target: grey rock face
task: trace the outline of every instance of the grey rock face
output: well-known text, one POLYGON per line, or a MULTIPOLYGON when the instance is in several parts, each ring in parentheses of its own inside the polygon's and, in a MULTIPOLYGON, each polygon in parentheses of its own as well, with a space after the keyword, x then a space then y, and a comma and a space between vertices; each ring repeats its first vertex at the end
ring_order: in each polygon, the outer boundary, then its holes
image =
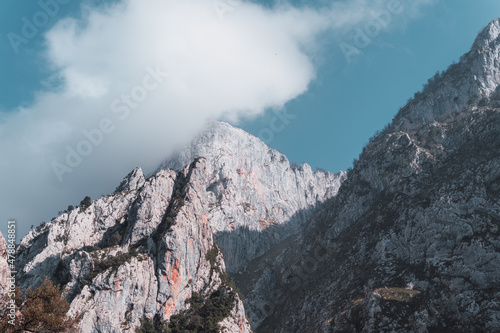
POLYGON ((463 55, 459 63, 451 65, 444 73, 432 79, 422 93, 417 93, 415 97, 396 117, 394 124, 404 132, 417 132, 423 136, 435 122, 439 123, 457 115, 468 105, 483 105, 497 89, 500 79, 499 57, 500 47, 499 41, 500 24, 498 19, 491 22, 478 36, 469 52, 463 55))
MULTIPOLYGON (((254 328, 259 332, 500 332, 500 228, 500 108, 498 91, 500 63, 500 35, 499 20, 495 20, 479 35, 470 52, 401 110, 392 123, 367 145, 336 197, 330 200, 318 210, 296 240, 273 257, 272 280, 261 281, 245 299, 250 304, 259 303, 261 309, 266 305, 271 311, 248 312, 254 328), (266 283, 273 286, 272 292, 264 287, 266 283), (413 296, 410 287, 419 292, 413 296)), ((259 262, 253 262, 252 267, 258 267, 259 262)))
POLYGON ((0 300, 2 304, 0 307, 0 316, 3 316, 5 313, 7 303, 9 299, 8 295, 10 286, 10 281, 11 271, 7 261, 8 259, 8 250, 6 240, 0 232, 0 300))
POLYGON ((136 168, 130 172, 121 183, 116 190, 116 192, 121 192, 135 190, 139 189, 145 184, 145 180, 144 175, 141 168, 136 168))
POLYGON ((309 216, 312 208, 317 204, 336 195, 341 184, 346 178, 345 171, 337 174, 320 171, 313 171, 309 165, 304 164, 299 168, 292 168, 287 158, 279 152, 270 148, 260 140, 241 130, 221 122, 213 122, 208 129, 204 132, 189 146, 175 154, 162 164, 161 169, 179 169, 197 157, 205 157, 207 164, 207 176, 206 180, 209 206, 207 219, 216 233, 216 240, 223 250, 227 268, 231 271, 236 271, 252 259, 265 253, 273 245, 296 233, 309 216))
MULTIPOLYGON (((87 207, 78 207, 33 230, 22 240, 18 252, 18 265, 23 268, 17 277, 22 289, 39 284, 46 275, 63 286, 67 297, 71 302, 70 315, 81 316, 80 332, 134 332, 142 317, 166 319, 190 307, 185 301, 195 292, 208 296, 227 282, 225 277, 226 265, 235 269, 296 232, 306 220, 313 206, 335 195, 346 173, 335 174, 312 170, 306 163, 300 169, 292 168, 284 155, 271 149, 255 137, 224 123, 214 123, 192 145, 171 158, 155 173, 146 178, 140 168, 134 169, 117 188, 114 193, 95 200, 87 207), (223 250, 214 260, 206 255, 216 247, 216 241, 223 250)), ((221 321, 221 330, 228 332, 251 332, 242 300, 237 296, 230 316, 221 321)))
MULTIPOLYGON (((206 167, 204 159, 197 159, 181 171, 163 170, 145 180, 139 168, 131 172, 113 194, 96 200, 88 208, 78 207, 31 232, 22 240, 18 255, 20 265, 23 269, 18 276, 22 289, 39 284, 45 275, 61 284, 71 302, 70 315, 83 317, 80 323, 80 332, 134 332, 143 317, 156 317, 167 320, 173 315, 188 308, 186 301, 194 292, 207 296, 220 287, 223 281, 214 266, 224 273, 225 267, 222 255, 217 256, 212 262, 206 258, 208 251, 214 248, 213 230, 207 220, 208 212, 208 203, 206 187, 206 167)), ((241 301, 237 298, 230 318, 225 319, 221 326, 231 332, 251 332, 241 301)))
POLYGON ((8 285, 6 282, 7 279, 10 275, 10 269, 7 262, 8 258, 8 250, 6 241, 2 234, 0 232, 0 279, 1 277, 0 284, 0 292, 4 295, 6 290, 8 289, 8 285))

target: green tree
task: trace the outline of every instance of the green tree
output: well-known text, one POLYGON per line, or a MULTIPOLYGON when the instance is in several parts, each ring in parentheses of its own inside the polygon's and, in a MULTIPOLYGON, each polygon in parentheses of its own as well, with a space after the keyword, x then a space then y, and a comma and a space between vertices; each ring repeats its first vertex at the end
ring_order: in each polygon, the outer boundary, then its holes
POLYGON ((85 211, 92 203, 91 197, 87 196, 80 202, 80 209, 81 211, 85 211))
POLYGON ((75 332, 78 320, 67 316, 66 314, 69 309, 69 304, 64 297, 61 296, 61 292, 58 285, 54 285, 46 276, 41 285, 35 290, 28 289, 25 294, 25 297, 21 304, 22 299, 18 290, 16 299, 19 311, 17 311, 14 325, 8 324, 9 317, 5 317, 0 320, 0 331, 7 333, 38 332, 56 333, 71 332, 75 332))
POLYGON ((227 287, 222 286, 206 298, 194 291, 193 296, 185 301, 191 305, 189 309, 172 316, 168 322, 146 318, 142 318, 141 325, 136 331, 138 333, 219 333, 221 330, 219 325, 222 320, 230 315, 231 311, 234 306, 235 298, 235 293, 227 287))
POLYGON ((141 320, 141 326, 137 328, 136 329, 136 333, 166 333, 166 323, 159 320, 155 321, 154 319, 150 319, 145 317, 141 320))

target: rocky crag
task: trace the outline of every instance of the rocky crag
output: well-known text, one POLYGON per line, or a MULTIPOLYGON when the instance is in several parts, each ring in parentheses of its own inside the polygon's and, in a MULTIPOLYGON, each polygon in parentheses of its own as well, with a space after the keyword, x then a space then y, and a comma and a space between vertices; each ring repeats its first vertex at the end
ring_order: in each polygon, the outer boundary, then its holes
POLYGON ((321 171, 313 171, 308 164, 303 164, 299 167, 290 167, 290 162, 282 153, 270 148, 260 140, 240 129, 235 128, 226 123, 214 122, 211 126, 187 147, 179 151, 162 164, 161 169, 180 169, 198 156, 206 157, 209 209, 208 218, 216 234, 215 238, 224 253, 224 257, 228 271, 234 271, 245 266, 249 260, 264 254, 274 245, 297 233, 318 203, 335 196, 346 177, 345 171, 337 174, 321 171))
POLYGON ((500 32, 500 19, 491 23, 480 33, 470 51, 446 71, 437 75, 402 109, 388 126, 369 141, 335 198, 321 206, 293 243, 287 244, 274 254, 252 261, 246 274, 257 276, 261 279, 247 288, 246 309, 254 329, 261 332, 500 332, 500 32))
MULTIPOLYGON (((10 280, 11 274, 11 270, 8 264, 8 248, 7 243, 5 239, 0 232, 0 300, 2 304, 6 305, 10 300, 9 293, 11 293, 11 288, 10 290, 11 285, 10 280)), ((0 308, 0 317, 7 315, 7 309, 5 305, 0 308)))
MULTIPOLYGON (((17 252, 17 267, 23 267, 16 278, 22 290, 39 285, 45 275, 62 286, 66 297, 71 302, 70 315, 81 317, 79 332, 134 332, 144 317, 167 321, 190 307, 188 300, 196 294, 207 298, 215 294, 233 294, 234 290, 226 272, 226 266, 237 268, 297 231, 310 215, 311 209, 318 203, 335 195, 346 175, 314 171, 306 163, 299 168, 292 168, 284 155, 268 147, 256 138, 227 124, 214 122, 193 144, 166 161, 158 171, 146 178, 140 168, 134 169, 117 188, 115 192, 93 201, 87 198, 78 206, 39 226, 22 239, 17 252)), ((233 309, 220 324, 222 332, 251 332, 241 298, 235 292, 233 309)))

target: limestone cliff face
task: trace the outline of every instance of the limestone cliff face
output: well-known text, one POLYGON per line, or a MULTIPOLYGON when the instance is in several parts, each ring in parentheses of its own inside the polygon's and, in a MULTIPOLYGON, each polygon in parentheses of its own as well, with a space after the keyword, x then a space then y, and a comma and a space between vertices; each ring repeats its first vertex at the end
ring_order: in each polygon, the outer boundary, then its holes
MULTIPOLYGON (((8 259, 8 251, 6 240, 0 232, 0 300, 4 305, 9 299, 8 294, 10 286, 9 280, 11 271, 7 261, 8 259)), ((1 306, 0 309, 0 317, 4 315, 5 307, 1 306)))
MULTIPOLYGON (((206 186, 206 160, 200 157, 181 171, 163 170, 146 179, 140 169, 133 170, 124 180, 115 193, 94 201, 87 207, 79 207, 30 232, 22 241, 18 254, 21 271, 18 277, 23 289, 29 286, 36 286, 45 275, 62 284, 71 302, 70 314, 83 316, 80 324, 81 332, 134 332, 143 317, 167 319, 189 307, 186 301, 195 292, 204 295, 209 295, 223 285, 219 272, 225 271, 224 261, 221 253, 213 261, 207 260, 207 253, 215 247, 212 229, 207 219, 208 204, 206 186)), ((225 319, 221 326, 230 332, 251 332, 241 302, 237 297, 230 317, 225 319)))
MULTIPOLYGON (((195 292, 207 297, 227 284, 226 265, 236 268, 264 252, 272 245, 297 232, 316 204, 335 195, 345 177, 344 173, 336 175, 320 171, 313 172, 307 164, 293 169, 282 154, 269 148, 258 139, 225 123, 213 123, 192 146, 169 159, 158 171, 146 178, 140 168, 135 168, 111 194, 81 205, 38 227, 23 238, 18 250, 18 264, 22 269, 17 278, 22 289, 40 284, 45 275, 63 286, 67 297, 71 302, 70 315, 81 316, 80 332, 134 332, 143 317, 167 320, 190 307, 186 302, 195 292)), ((242 300, 236 295, 231 314, 221 322, 221 330, 227 332, 251 332, 242 300)))
POLYGON ((0 232, 0 279, 1 277, 0 284, 0 293, 1 291, 2 295, 5 294, 5 290, 7 289, 7 285, 6 281, 8 277, 10 274, 10 269, 7 262, 8 258, 8 250, 6 241, 2 234, 0 232))
POLYGON ((478 37, 471 50, 456 64, 430 82, 428 87, 398 113, 393 122, 367 145, 336 197, 321 207, 294 242, 286 246, 268 262, 278 262, 272 268, 256 261, 251 267, 260 267, 260 280, 246 297, 247 311, 254 328, 261 332, 500 332, 500 324, 500 173, 500 98, 498 85, 500 81, 500 20, 494 20, 478 37))
POLYGON ((207 187, 209 208, 207 217, 213 229, 217 232, 216 239, 223 251, 227 267, 231 272, 244 267, 249 260, 263 254, 273 245, 297 233, 301 225, 310 217, 311 209, 317 204, 336 195, 341 184, 346 178, 345 171, 337 174, 321 171, 313 171, 307 163, 298 168, 290 167, 289 161, 282 153, 270 148, 259 139, 226 123, 213 122, 193 143, 172 156, 162 164, 161 169, 179 169, 197 157, 202 156, 207 160, 207 187))

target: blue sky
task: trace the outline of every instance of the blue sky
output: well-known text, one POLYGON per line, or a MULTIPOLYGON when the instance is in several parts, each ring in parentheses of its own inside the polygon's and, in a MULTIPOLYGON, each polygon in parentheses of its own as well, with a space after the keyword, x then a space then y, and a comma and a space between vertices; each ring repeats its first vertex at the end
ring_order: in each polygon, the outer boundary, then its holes
MULTIPOLYGON (((332 40, 325 52, 327 58, 318 70, 318 77, 311 85, 309 91, 287 105, 287 112, 297 116, 284 130, 276 135, 270 145, 286 154, 290 159, 299 163, 303 162, 332 171, 344 170, 351 166, 353 158, 357 158, 362 148, 376 131, 384 127, 415 92, 421 89, 423 84, 437 71, 445 70, 453 61, 458 61, 461 55, 468 51, 478 32, 490 21, 500 16, 500 2, 485 0, 475 1, 450 0, 438 1, 422 10, 419 17, 409 22, 406 29, 388 30, 377 36, 368 47, 362 49, 363 54, 353 58, 353 63, 347 63, 336 41, 332 40)), ((242 127, 257 135, 262 127, 266 127, 274 114, 269 113, 242 127)), ((342 36, 340 40, 349 41, 347 37, 342 36)))
MULTIPOLYGON (((395 0, 316 2, 294 1, 295 10, 284 10, 286 2, 236 3, 219 17, 233 31, 213 30, 228 35, 223 38, 208 34, 197 40, 200 29, 161 37, 175 42, 177 47, 192 50, 188 57, 198 62, 196 50, 217 49, 215 56, 223 58, 226 53, 238 55, 219 62, 211 52, 198 59, 207 59, 208 69, 219 68, 219 73, 181 75, 192 69, 192 63, 173 54, 166 66, 170 76, 157 79, 163 94, 152 92, 145 102, 131 112, 129 124, 121 125, 94 148, 90 156, 59 180, 54 176, 53 163, 64 159, 65 147, 76 147, 81 141, 82 131, 97 127, 120 92, 129 91, 153 72, 158 72, 159 55, 170 50, 168 45, 160 47, 153 31, 128 23, 143 22, 147 9, 137 15, 127 14, 126 25, 112 25, 106 16, 95 15, 93 23, 77 20, 87 13, 120 1, 62 1, 49 8, 54 16, 39 14, 43 10, 38 1, 24 2, 5 0, 0 5, 0 111, 0 147, 5 158, 1 167, 3 188, 1 192, 0 218, 15 217, 21 222, 20 234, 71 204, 75 205, 87 194, 94 198, 112 191, 121 178, 137 164, 149 172, 171 150, 193 136, 207 119, 227 119, 262 139, 297 163, 305 162, 335 172, 349 168, 369 138, 391 120, 398 110, 436 71, 445 69, 467 51, 481 28, 500 15, 500 2, 492 0, 467 1, 437 0, 421 0, 403 4, 400 11, 392 14, 383 29, 375 31, 349 62, 341 50, 342 43, 355 46, 354 36, 357 31, 366 29, 395 0), (24 20, 32 21, 39 18, 37 31, 16 48, 12 46, 12 33, 22 37, 24 20), (271 66, 255 67, 256 73, 239 67, 239 56, 252 65, 249 53, 271 66), (278 113, 291 115, 285 125, 271 132, 278 113), (256 41, 250 37, 262 26, 267 41, 256 41), (227 45, 227 39, 240 43, 241 53, 227 45), (236 70, 241 73, 242 88, 232 80, 236 70), (202 46, 185 43, 186 36, 200 42, 202 46), (114 35, 106 30, 117 26, 123 29, 114 35), (224 73, 226 62, 233 72, 224 73), (148 57, 149 46, 156 57, 148 57), (189 100, 177 98, 185 93, 189 100), (261 10, 258 5, 264 5, 268 11, 261 10), (290 18, 299 20, 290 25, 290 18), (220 83, 220 90, 212 82, 220 83), (267 58, 272 51, 274 58, 267 58), (120 65, 128 71, 120 71, 120 65)), ((187 16, 176 24, 188 30, 198 21, 188 21, 206 14, 198 9, 199 0, 193 0, 193 8, 175 8, 187 16)), ((158 16, 158 29, 165 29, 163 20, 158 16)), ((43 0, 44 4, 54 4, 56 0, 43 0)), ((120 16, 120 6, 111 17, 120 16)), ((148 0, 152 6, 162 0, 148 0)), ((201 63, 198 71, 208 71, 201 63)))

